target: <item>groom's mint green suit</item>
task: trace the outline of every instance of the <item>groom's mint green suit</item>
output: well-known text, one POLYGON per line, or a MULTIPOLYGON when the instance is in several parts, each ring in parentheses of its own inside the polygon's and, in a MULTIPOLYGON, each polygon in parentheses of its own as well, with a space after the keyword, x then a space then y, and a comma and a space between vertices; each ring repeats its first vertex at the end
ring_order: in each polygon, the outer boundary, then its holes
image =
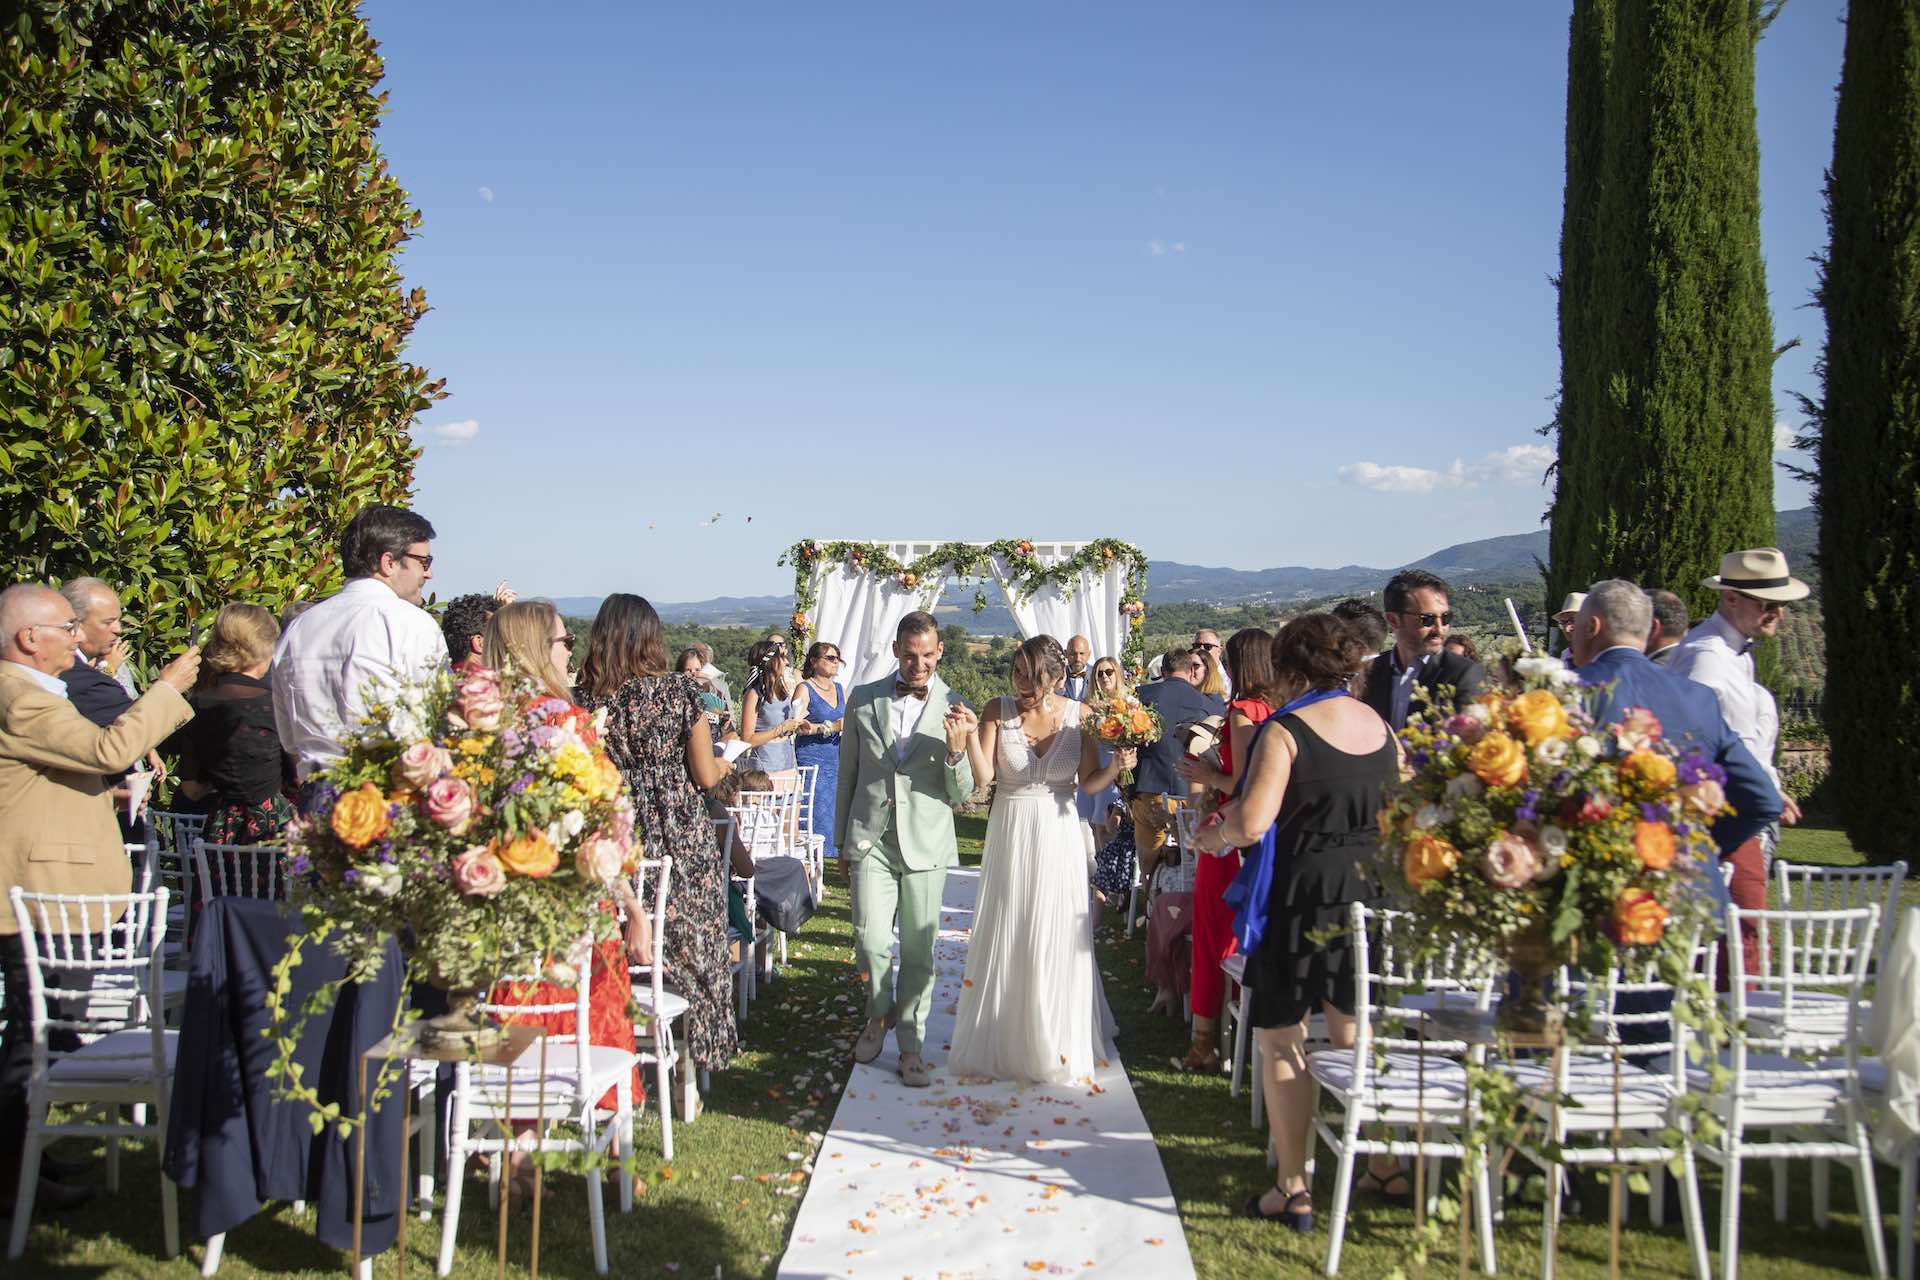
POLYGON ((970 796, 974 785, 967 755, 948 766, 944 721, 950 705, 948 686, 935 675, 928 681, 925 707, 904 746, 894 739, 894 674, 855 689, 849 698, 841 743, 835 816, 835 841, 849 859, 857 962, 868 979, 868 1019, 897 1015, 896 1039, 901 1052, 920 1052, 934 985, 933 955, 946 870, 957 858, 953 808, 970 796), (897 984, 889 981, 896 913, 899 927, 900 959, 897 984))

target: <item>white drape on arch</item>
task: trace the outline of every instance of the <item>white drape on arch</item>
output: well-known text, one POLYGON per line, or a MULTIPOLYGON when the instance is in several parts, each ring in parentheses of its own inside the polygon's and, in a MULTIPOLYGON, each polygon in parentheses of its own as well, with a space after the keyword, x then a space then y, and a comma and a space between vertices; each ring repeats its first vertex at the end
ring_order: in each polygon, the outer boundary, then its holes
MULTIPOLYGON (((815 567, 813 581, 815 604, 810 622, 814 640, 836 645, 844 658, 840 678, 847 689, 881 678, 896 668, 891 646, 900 619, 916 609, 932 609, 950 578, 925 579, 909 590, 892 577, 853 571, 839 564, 815 567)), ((1088 636, 1095 656, 1119 656, 1126 638, 1127 619, 1118 612, 1126 589, 1126 566, 1118 561, 1101 571, 1084 571, 1070 596, 1048 585, 1022 601, 1011 587, 1008 566, 996 559, 991 569, 1023 638, 1048 633, 1064 644, 1074 633, 1088 636)), ((1083 542, 1035 543, 1034 554, 1048 565, 1072 557, 1083 542)), ((937 543, 897 541, 886 544, 894 558, 907 563, 932 551, 937 543)))

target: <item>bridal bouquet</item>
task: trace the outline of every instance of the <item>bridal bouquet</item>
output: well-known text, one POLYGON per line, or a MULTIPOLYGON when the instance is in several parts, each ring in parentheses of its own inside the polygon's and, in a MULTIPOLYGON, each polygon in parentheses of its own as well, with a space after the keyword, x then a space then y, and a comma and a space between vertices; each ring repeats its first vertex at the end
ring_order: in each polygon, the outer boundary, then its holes
MULTIPOLYGON (((1413 776, 1389 792, 1379 817, 1383 855, 1380 878, 1393 898, 1416 917, 1416 944, 1438 954, 1451 944, 1502 957, 1523 976, 1543 975, 1568 962, 1603 967, 1617 950, 1657 959, 1663 971, 1684 971, 1687 942, 1710 915, 1711 900, 1693 878, 1718 874, 1708 826, 1726 810, 1723 771, 1713 761, 1664 739, 1656 717, 1634 708, 1616 726, 1596 727, 1588 701, 1602 691, 1583 687, 1555 658, 1526 658, 1513 665, 1517 686, 1483 694, 1454 715, 1430 706, 1401 732, 1413 776)), ((1503 1026, 1538 1031, 1551 1019, 1536 982, 1502 1004, 1503 1026)))
MULTIPOLYGON (((1149 746, 1161 739, 1166 729, 1157 709, 1143 702, 1130 690, 1123 688, 1108 697, 1089 697, 1085 704, 1083 722, 1102 746, 1116 750, 1149 746)), ((1132 770, 1123 770, 1120 777, 1121 784, 1132 783, 1132 770)))

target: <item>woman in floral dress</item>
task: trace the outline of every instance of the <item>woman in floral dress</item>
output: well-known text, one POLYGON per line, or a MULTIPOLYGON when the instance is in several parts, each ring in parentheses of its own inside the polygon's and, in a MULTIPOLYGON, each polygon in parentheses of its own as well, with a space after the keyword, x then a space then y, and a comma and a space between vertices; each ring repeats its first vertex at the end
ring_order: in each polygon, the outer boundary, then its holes
POLYGON ((674 861, 664 938, 658 941, 666 985, 689 1000, 682 1054, 701 1070, 724 1069, 738 1048, 727 942, 727 862, 720 849, 701 794, 726 774, 727 765, 713 754, 706 713, 695 680, 671 671, 660 617, 644 598, 622 593, 607 597, 595 618, 577 689, 578 701, 590 710, 606 709, 601 741, 626 778, 636 812, 635 831, 647 857, 670 855, 674 861))

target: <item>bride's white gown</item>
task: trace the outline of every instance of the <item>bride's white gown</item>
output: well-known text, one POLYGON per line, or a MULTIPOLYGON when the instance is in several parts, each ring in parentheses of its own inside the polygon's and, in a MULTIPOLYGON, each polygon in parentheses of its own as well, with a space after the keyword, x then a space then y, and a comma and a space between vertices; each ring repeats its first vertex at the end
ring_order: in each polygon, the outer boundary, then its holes
POLYGON ((1036 755, 1015 714, 1000 722, 995 767, 996 784, 982 864, 982 874, 948 1067, 951 1073, 1037 1082, 1063 1082, 1089 1077, 1110 1058, 1111 1023, 1093 955, 1088 873, 1088 837, 1076 807, 1082 704, 1068 700, 1062 727, 1043 755, 1036 755))

